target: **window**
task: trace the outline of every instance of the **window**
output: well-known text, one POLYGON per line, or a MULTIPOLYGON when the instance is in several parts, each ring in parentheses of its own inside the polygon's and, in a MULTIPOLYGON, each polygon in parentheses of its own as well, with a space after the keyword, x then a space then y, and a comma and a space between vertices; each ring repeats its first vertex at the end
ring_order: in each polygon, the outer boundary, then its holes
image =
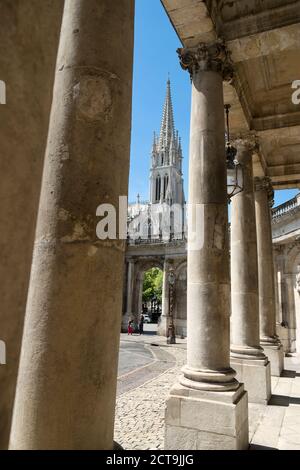
POLYGON ((160 200, 161 190, 161 180, 160 176, 158 176, 156 177, 155 192, 155 201, 159 201, 160 200))

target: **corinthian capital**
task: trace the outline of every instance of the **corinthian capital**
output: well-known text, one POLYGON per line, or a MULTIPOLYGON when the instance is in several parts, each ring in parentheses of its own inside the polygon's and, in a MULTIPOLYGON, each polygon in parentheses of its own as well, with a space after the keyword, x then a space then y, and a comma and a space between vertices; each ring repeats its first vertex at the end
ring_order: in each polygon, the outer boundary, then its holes
POLYGON ((231 142, 233 146, 238 147, 246 147, 250 152, 254 153, 259 151, 259 141, 257 135, 254 133, 249 133, 251 132, 247 133, 235 134, 231 136, 231 142))
POLYGON ((233 68, 228 51, 223 41, 218 41, 211 43, 199 43, 198 46, 191 48, 181 48, 176 50, 179 57, 181 66, 184 70, 188 70, 192 78, 194 74, 200 71, 208 71, 210 70, 215 71, 221 74, 224 80, 231 81, 233 77, 233 68))
POLYGON ((266 177, 255 177, 254 180, 254 187, 255 191, 259 191, 263 190, 267 191, 268 198, 270 207, 272 207, 274 203, 274 191, 272 185, 271 179, 270 178, 265 176, 266 177))

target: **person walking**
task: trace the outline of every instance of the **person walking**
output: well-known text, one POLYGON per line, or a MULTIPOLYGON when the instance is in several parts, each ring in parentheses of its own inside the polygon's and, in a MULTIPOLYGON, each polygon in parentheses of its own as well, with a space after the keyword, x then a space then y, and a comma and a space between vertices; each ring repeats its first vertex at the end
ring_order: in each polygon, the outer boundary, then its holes
POLYGON ((144 318, 143 313, 140 318, 139 327, 139 332, 141 336, 144 332, 143 327, 144 329, 144 318))
POLYGON ((128 325, 128 335, 132 335, 133 333, 133 329, 132 325, 133 321, 131 320, 129 320, 128 325))

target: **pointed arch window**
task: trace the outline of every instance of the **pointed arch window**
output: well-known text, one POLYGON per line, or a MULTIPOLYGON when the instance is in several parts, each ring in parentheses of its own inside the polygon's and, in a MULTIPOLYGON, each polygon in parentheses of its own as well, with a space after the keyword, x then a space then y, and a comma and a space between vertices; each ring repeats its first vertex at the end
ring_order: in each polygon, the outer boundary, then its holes
POLYGON ((160 176, 158 176, 156 177, 155 186, 155 200, 158 201, 160 200, 161 190, 161 180, 160 176))
POLYGON ((168 189, 169 177, 170 176, 166 175, 164 176, 163 185, 163 199, 167 198, 166 197, 167 189, 168 189))

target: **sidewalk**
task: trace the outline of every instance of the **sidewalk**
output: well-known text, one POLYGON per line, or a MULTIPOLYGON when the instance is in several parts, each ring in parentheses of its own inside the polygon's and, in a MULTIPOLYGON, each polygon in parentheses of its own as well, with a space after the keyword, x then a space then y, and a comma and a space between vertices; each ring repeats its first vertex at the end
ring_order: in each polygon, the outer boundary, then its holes
MULTIPOLYGON (((171 387, 177 380, 183 366, 186 361, 186 340, 178 339, 176 345, 167 345, 165 337, 158 337, 146 331, 145 335, 135 335, 128 337, 127 333, 121 335, 122 341, 142 342, 150 348, 157 360, 165 363, 162 373, 142 384, 137 383, 137 387, 120 395, 117 400, 115 427, 115 440, 125 449, 132 450, 163 449, 164 443, 164 416, 165 404, 171 387), (164 351, 170 359, 164 360, 164 351)), ((272 397, 268 406, 249 403, 249 429, 250 449, 266 450, 271 449, 300 449, 300 356, 285 357, 285 370, 281 377, 272 377, 272 397)))

